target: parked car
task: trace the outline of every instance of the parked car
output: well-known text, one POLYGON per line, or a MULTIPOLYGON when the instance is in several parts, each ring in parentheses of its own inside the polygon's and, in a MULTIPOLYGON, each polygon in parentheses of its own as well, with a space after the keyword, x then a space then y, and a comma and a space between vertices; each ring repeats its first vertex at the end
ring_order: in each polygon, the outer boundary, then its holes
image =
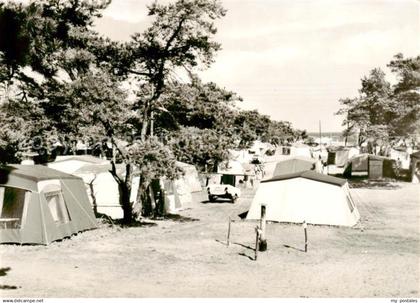
POLYGON ((233 203, 240 197, 241 193, 240 189, 237 188, 231 185, 225 184, 212 184, 207 186, 208 197, 210 202, 217 201, 215 200, 222 199, 226 199, 233 203))

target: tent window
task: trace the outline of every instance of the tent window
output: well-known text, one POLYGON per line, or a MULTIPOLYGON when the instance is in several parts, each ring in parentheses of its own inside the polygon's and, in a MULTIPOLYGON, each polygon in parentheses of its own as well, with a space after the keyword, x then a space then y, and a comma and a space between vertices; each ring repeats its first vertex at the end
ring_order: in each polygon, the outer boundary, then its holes
POLYGON ((354 210, 354 205, 350 197, 348 196, 346 196, 347 200, 348 206, 351 212, 355 211, 354 210))
POLYGON ((71 220, 70 217, 67 207, 64 201, 63 196, 61 191, 53 191, 55 192, 50 192, 44 193, 46 200, 52 216, 55 222, 60 223, 67 223, 71 220))
POLYGON ((10 187, 0 187, 0 229, 16 229, 20 228, 22 220, 23 212, 25 202, 26 190, 10 187))

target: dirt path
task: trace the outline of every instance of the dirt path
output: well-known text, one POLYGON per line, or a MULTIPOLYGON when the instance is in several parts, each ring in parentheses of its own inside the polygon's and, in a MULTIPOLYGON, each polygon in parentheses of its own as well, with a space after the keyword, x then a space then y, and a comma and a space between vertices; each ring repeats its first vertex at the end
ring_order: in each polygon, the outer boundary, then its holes
POLYGON ((419 186, 399 183, 393 188, 351 189, 363 219, 360 228, 340 228, 321 226, 309 226, 309 253, 303 253, 303 230, 298 224, 269 224, 267 232, 269 250, 259 255, 258 261, 253 261, 254 222, 235 222, 232 227, 232 243, 229 248, 225 244, 228 216, 238 219, 237 215, 248 208, 253 195, 251 190, 246 191, 238 203, 203 203, 206 195, 196 194, 194 203, 181 212, 182 216, 198 220, 184 222, 160 221, 154 226, 121 229, 107 226, 79 234, 71 239, 45 246, 28 246, 6 245, 0 246, 1 255, 0 266, 12 268, 5 277, 0 277, 0 285, 18 286, 17 289, 1 290, 0 297, 225 297, 418 297, 420 281, 419 233, 420 219, 419 186))

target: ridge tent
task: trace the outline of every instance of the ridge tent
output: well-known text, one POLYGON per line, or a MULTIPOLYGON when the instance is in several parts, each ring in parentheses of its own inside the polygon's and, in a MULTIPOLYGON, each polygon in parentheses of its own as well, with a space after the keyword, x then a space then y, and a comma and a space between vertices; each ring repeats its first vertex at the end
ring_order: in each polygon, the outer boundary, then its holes
POLYGON ((176 213, 184 208, 188 203, 192 203, 193 199, 191 193, 190 188, 183 178, 172 180, 167 179, 163 177, 160 181, 160 187, 164 190, 165 208, 165 213, 172 214, 176 213))
POLYGON ((317 161, 314 159, 303 157, 296 157, 288 159, 278 162, 274 170, 273 177, 281 175, 301 172, 315 169, 315 165, 317 161))
MULTIPOLYGON (((84 180, 90 203, 93 205, 93 198, 95 198, 98 212, 109 216, 114 219, 118 219, 123 218, 123 211, 120 202, 120 196, 118 184, 110 172, 112 166, 109 164, 96 164, 84 165, 72 173, 84 180)), ((136 200, 139 182, 139 177, 133 177, 132 182, 132 188, 130 196, 130 202, 134 203, 136 200)), ((122 176, 125 171, 125 164, 116 164, 117 175, 122 176)))
MULTIPOLYGON (((77 176, 83 179, 90 203, 93 205, 93 199, 96 199, 97 209, 98 212, 109 216, 114 219, 118 219, 123 218, 123 212, 119 200, 120 195, 118 185, 110 171, 112 167, 108 160, 88 155, 79 155, 71 156, 60 156, 53 162, 47 163, 48 167, 77 176)), ((132 188, 130 198, 131 203, 136 201, 139 178, 135 176, 132 181, 132 188)), ((118 175, 122 176, 125 172, 125 168, 124 164, 116 164, 116 170, 118 175)))
POLYGON ((410 154, 406 148, 391 148, 389 152, 389 156, 390 158, 401 162, 401 168, 405 169, 409 169, 410 165, 410 154))
POLYGON ((385 177, 394 178, 396 177, 395 167, 396 165, 396 161, 392 159, 385 157, 375 155, 367 154, 361 154, 353 157, 347 161, 344 171, 343 175, 347 177, 356 176, 356 175, 363 176, 369 176, 369 178, 381 178, 385 177))
POLYGON ((418 151, 413 153, 410 155, 411 163, 410 161, 411 180, 412 183, 420 183, 420 151, 418 151))
POLYGON ((243 175, 245 174, 245 170, 241 162, 232 160, 228 160, 230 161, 225 161, 221 163, 218 167, 217 173, 219 174, 234 175, 243 175))
POLYGON ((89 165, 102 165, 111 163, 107 160, 96 157, 89 155, 71 155, 67 156, 57 156, 54 162, 46 163, 48 167, 67 173, 72 174, 82 167, 89 165))
POLYGON ((328 149, 328 157, 327 161, 328 165, 335 165, 338 167, 344 167, 349 159, 359 154, 359 150, 357 148, 353 147, 345 147, 339 146, 341 147, 332 147, 328 149))
POLYGON ((313 147, 311 151, 312 151, 312 155, 314 159, 320 159, 324 162, 327 162, 328 158, 328 151, 326 147, 322 145, 320 145, 316 147, 313 147))
POLYGON ((202 190, 201 183, 199 179, 197 170, 196 170, 195 166, 187 163, 177 161, 176 166, 180 168, 184 171, 184 175, 179 178, 174 180, 170 180, 163 178, 161 179, 160 184, 161 188, 164 189, 165 198, 165 212, 170 214, 175 213, 184 208, 186 204, 191 203, 193 200, 191 193, 194 192, 198 192, 202 190))
POLYGON ((176 165, 181 168, 184 172, 185 173, 182 177, 182 178, 188 187, 190 192, 198 192, 202 190, 201 184, 196 167, 194 165, 182 162, 176 162, 176 165))
POLYGON ((65 238, 82 231, 96 228, 96 221, 84 187, 83 179, 40 165, 11 165, 0 167, 0 243, 41 244, 48 244, 54 241, 65 238))
POLYGON ((282 155, 293 156, 301 156, 311 158, 312 156, 311 148, 308 145, 300 143, 296 143, 290 146, 282 146, 280 150, 282 155))
POLYGON ((278 176, 271 179, 262 181, 252 202, 248 213, 246 219, 260 219, 261 208, 261 204, 266 204, 266 219, 272 221, 301 223, 305 221, 312 224, 346 226, 352 226, 356 224, 360 218, 359 213, 351 197, 347 181, 343 179, 321 174, 311 171, 307 171, 278 176))
POLYGON ((170 180, 162 178, 160 186, 164 190, 165 198, 164 196, 165 213, 172 214, 176 213, 184 208, 186 204, 192 202, 192 196, 188 186, 183 179, 170 180))

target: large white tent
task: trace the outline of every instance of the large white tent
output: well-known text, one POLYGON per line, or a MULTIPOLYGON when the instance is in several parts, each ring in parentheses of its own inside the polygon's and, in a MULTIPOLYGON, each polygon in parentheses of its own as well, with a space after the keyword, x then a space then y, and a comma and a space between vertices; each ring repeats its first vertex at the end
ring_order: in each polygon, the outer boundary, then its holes
POLYGON ((360 217, 359 213, 350 194, 347 180, 321 174, 311 171, 305 171, 292 174, 278 176, 271 179, 262 181, 253 200, 246 219, 260 219, 261 204, 265 204, 267 220, 281 222, 288 222, 301 223, 305 221, 312 224, 346 226, 352 226, 356 224, 360 217))
POLYGON ((280 147, 280 151, 282 155, 291 156, 300 156, 310 158, 312 158, 312 152, 310 146, 307 145, 302 143, 294 143, 293 145, 289 146, 284 146, 280 147))
MULTIPOLYGON (((47 164, 49 167, 78 176, 84 180, 89 199, 91 203, 96 200, 98 212, 105 214, 115 219, 123 218, 123 211, 119 202, 119 192, 118 185, 111 173, 110 174, 111 166, 110 161, 87 155, 82 156, 63 156, 57 157, 56 161, 47 164)), ((174 213, 183 208, 186 203, 190 203, 192 199, 191 193, 200 191, 202 190, 197 171, 193 165, 181 162, 175 164, 184 171, 184 175, 180 178, 176 180, 162 180, 162 187, 166 193, 165 197, 167 201, 165 208, 166 212, 170 213, 174 213)), ((132 183, 132 188, 130 198, 130 202, 134 204, 136 202, 139 183, 139 176, 134 176, 132 183)), ((118 174, 123 176, 125 167, 123 164, 117 164, 116 169, 118 174)))
POLYGON ((315 170, 317 161, 315 159, 299 156, 291 158, 288 158, 277 163, 274 171, 273 176, 277 176, 285 174, 295 173, 312 170, 315 170))
MULTIPOLYGON (((83 179, 90 202, 93 204, 93 198, 96 202, 98 212, 109 216, 114 219, 118 219, 123 217, 123 211, 120 205, 119 198, 119 192, 118 185, 110 171, 112 167, 109 161, 88 155, 78 155, 74 156, 60 156, 53 162, 46 164, 50 167, 63 172, 70 173, 83 179)), ((133 204, 136 201, 139 177, 133 178, 132 188, 130 200, 133 204)), ((117 164, 116 167, 117 173, 122 176, 124 173, 125 166, 122 164, 117 164)))
POLYGON ((51 162, 47 164, 48 167, 67 173, 72 174, 78 170, 82 167, 89 165, 105 165, 111 163, 107 160, 96 157, 89 155, 70 155, 66 156, 57 156, 54 162, 51 162))
POLYGON ((182 169, 184 173, 184 174, 181 178, 186 184, 188 186, 188 190, 192 193, 194 192, 198 192, 202 190, 201 184, 199 178, 198 172, 195 166, 194 165, 182 162, 176 162, 176 165, 182 169))

